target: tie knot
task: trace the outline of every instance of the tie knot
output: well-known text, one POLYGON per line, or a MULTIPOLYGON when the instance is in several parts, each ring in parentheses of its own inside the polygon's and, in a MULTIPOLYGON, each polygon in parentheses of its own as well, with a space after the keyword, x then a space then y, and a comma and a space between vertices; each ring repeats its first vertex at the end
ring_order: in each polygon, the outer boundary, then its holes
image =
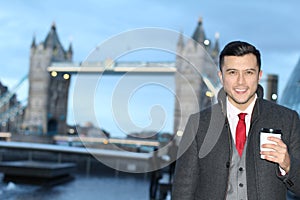
POLYGON ((239 119, 244 120, 245 120, 245 115, 246 117, 247 113, 242 113, 238 114, 239 119))

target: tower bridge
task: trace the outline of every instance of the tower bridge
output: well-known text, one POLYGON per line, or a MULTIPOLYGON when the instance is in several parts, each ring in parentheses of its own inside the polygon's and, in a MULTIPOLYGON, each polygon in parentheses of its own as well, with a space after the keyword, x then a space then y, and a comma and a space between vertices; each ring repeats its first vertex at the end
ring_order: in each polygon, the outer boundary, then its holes
POLYGON ((28 131, 39 132, 44 134, 51 133, 55 134, 66 133, 66 118, 68 99, 68 92, 70 84, 70 79, 73 74, 104 74, 115 75, 128 73, 142 75, 158 75, 167 74, 174 75, 175 85, 175 95, 176 95, 174 115, 174 133, 182 133, 188 118, 190 114, 196 112, 214 102, 216 93, 220 87, 220 83, 217 74, 217 69, 216 64, 219 51, 218 37, 216 37, 214 42, 206 37, 201 19, 199 20, 194 33, 191 38, 184 38, 183 35, 178 33, 178 43, 173 45, 176 46, 176 57, 174 61, 170 62, 114 62, 110 60, 98 62, 90 62, 76 63, 72 62, 73 50, 71 43, 67 51, 64 49, 59 40, 55 25, 52 25, 51 29, 43 42, 37 44, 34 37, 31 46, 29 78, 29 89, 28 102, 24 118, 23 125, 28 131))

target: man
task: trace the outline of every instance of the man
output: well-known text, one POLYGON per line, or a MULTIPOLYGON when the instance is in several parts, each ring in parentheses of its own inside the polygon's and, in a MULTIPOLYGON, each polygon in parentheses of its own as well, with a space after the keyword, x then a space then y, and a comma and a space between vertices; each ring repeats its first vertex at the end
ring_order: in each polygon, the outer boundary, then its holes
POLYGON ((176 166, 172 195, 172 200, 207 200, 234 199, 252 200, 256 199, 265 200, 281 200, 286 199, 287 189, 300 196, 300 121, 297 113, 289 109, 263 99, 263 91, 258 82, 262 76, 260 52, 251 44, 239 41, 235 41, 226 45, 220 54, 219 61, 220 70, 219 75, 223 87, 218 93, 218 103, 209 108, 190 116, 182 139, 179 148, 179 157, 176 166), (269 151, 260 151, 260 132, 262 128, 278 129, 282 131, 281 140, 272 136, 267 139, 273 143, 261 145, 269 151), (241 142, 240 135, 243 131, 245 141, 241 142), (260 158, 263 154, 265 159, 260 158))

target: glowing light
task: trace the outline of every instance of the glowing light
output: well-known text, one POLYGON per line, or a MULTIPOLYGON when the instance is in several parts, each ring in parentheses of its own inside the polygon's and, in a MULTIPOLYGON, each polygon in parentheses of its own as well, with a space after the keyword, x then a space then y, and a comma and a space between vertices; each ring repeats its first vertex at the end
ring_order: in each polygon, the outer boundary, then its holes
POLYGON ((215 95, 210 91, 207 91, 206 94, 206 96, 211 98, 212 97, 215 95))
POLYGON ((70 128, 69 131, 70 134, 74 134, 75 132, 76 131, 72 128, 70 128))
POLYGON ((176 134, 177 134, 177 136, 181 137, 183 135, 183 131, 182 130, 178 130, 176 134))
POLYGON ((277 94, 272 94, 271 98, 273 99, 271 100, 277 100, 278 97, 277 94))
POLYGON ((208 46, 210 43, 211 42, 207 39, 205 40, 204 41, 204 45, 208 46))
POLYGON ((108 144, 109 143, 108 140, 104 139, 103 142, 103 144, 108 144))
POLYGON ((57 72, 56 71, 52 71, 51 74, 52 77, 56 77, 57 76, 57 72))
POLYGON ((63 77, 66 81, 67 80, 70 78, 70 75, 68 74, 64 74, 63 77))

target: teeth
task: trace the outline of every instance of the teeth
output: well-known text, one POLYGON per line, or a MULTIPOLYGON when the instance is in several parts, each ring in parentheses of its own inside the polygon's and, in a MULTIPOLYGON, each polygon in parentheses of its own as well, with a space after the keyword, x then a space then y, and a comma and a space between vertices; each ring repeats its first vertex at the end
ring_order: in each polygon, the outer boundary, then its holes
POLYGON ((235 91, 242 92, 246 91, 246 89, 235 89, 237 90, 235 91))

